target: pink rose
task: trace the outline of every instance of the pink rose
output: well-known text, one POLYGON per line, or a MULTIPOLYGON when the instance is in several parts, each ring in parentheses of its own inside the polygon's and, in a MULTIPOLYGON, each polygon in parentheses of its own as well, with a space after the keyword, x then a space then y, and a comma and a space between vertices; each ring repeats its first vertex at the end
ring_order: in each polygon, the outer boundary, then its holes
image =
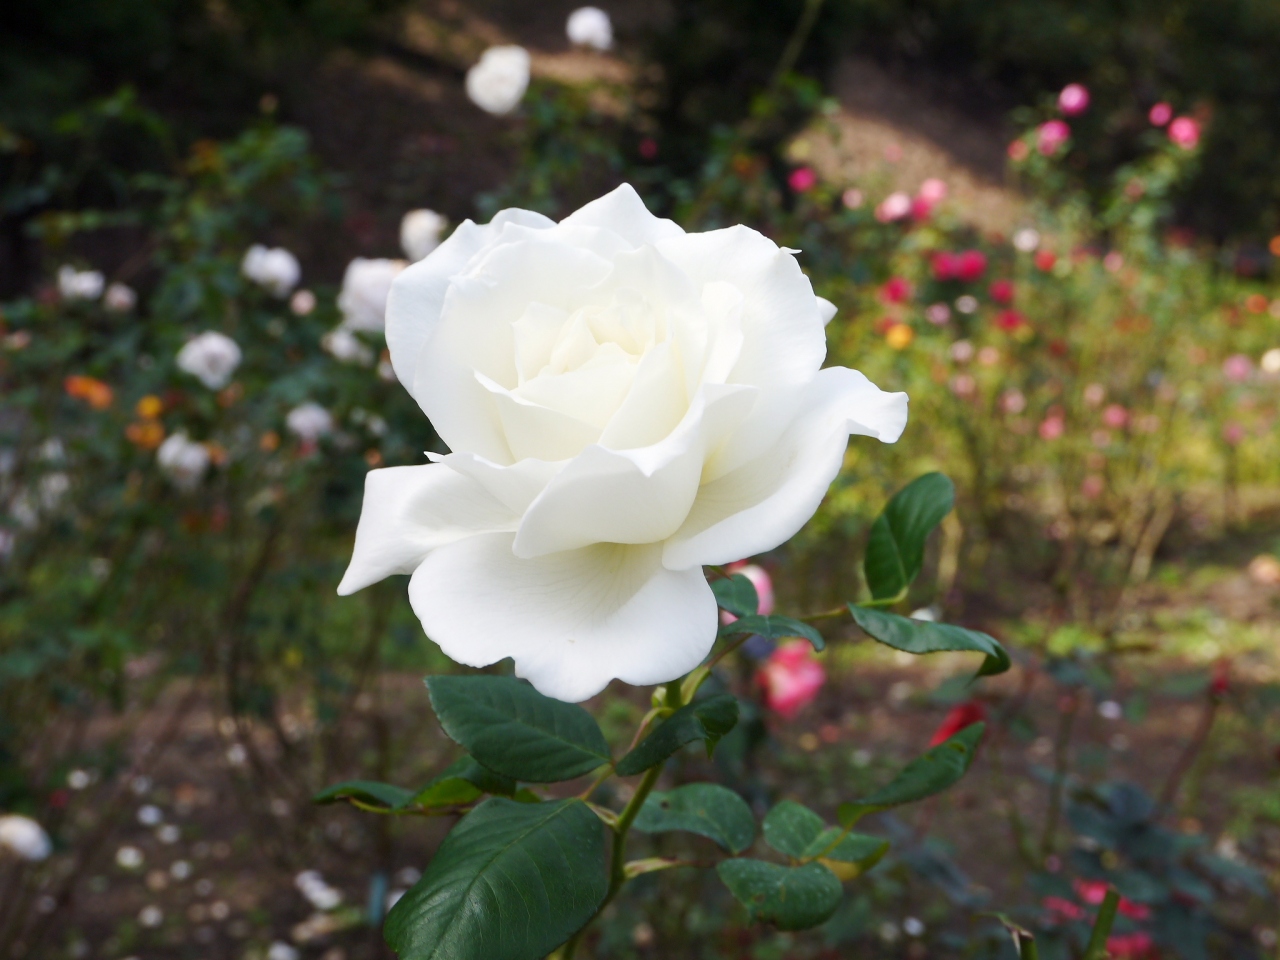
POLYGON ((1249 378, 1253 369, 1253 364, 1249 357, 1243 354, 1236 354, 1227 358, 1223 364, 1223 372, 1227 379, 1236 382, 1243 382, 1249 378))
POLYGON ((957 255, 955 263, 955 277, 963 282, 970 283, 975 282, 982 277, 987 267, 987 257, 979 250, 967 250, 957 255))
POLYGON ((902 219, 910 213, 912 208, 912 200, 908 194, 901 192, 895 192, 886 197, 876 208, 875 213, 876 219, 882 222, 890 222, 902 219))
POLYGON ((1103 424, 1109 428, 1117 430, 1122 429, 1127 425, 1129 418, 1129 414, 1125 407, 1119 404, 1110 404, 1103 411, 1101 417, 1103 424))
POLYGON ((756 589, 758 600, 757 613, 766 616, 772 613, 775 608, 775 597, 771 577, 767 571, 758 565, 742 561, 729 565, 725 571, 732 574, 739 574, 747 578, 756 589))
POLYGON ((1001 304, 1008 304, 1012 302, 1014 294, 1014 286, 1012 282, 1006 279, 993 281, 989 288, 989 294, 994 302, 1001 304))
POLYGON ((1037 132, 1037 149, 1043 156, 1052 156, 1069 139, 1071 131, 1068 125, 1060 120, 1050 120, 1041 125, 1037 132))
POLYGON ((816 175, 811 167, 799 167, 792 171, 788 179, 788 183, 792 190, 798 193, 806 192, 814 187, 817 181, 816 175))
POLYGON ((804 640, 794 640, 781 645, 769 657, 757 674, 757 682, 763 688, 767 707, 789 721, 804 707, 815 699, 826 678, 824 669, 814 657, 810 645, 804 640))
POLYGON ((1065 420, 1060 416, 1050 416, 1041 422, 1038 429, 1039 435, 1042 440, 1049 441, 1055 440, 1061 437, 1065 430, 1065 420))
POLYGON ((1201 132, 1199 124, 1192 117, 1182 116, 1172 121, 1168 128, 1168 135, 1171 142, 1185 150, 1195 149, 1199 143, 1201 132))
POLYGON ((1059 110, 1066 116, 1078 115, 1086 110, 1090 102, 1090 96, 1086 87, 1078 83, 1070 83, 1059 93, 1058 104, 1059 110))
POLYGON ((1169 123, 1173 115, 1173 110, 1170 104, 1162 101, 1157 103, 1152 106, 1148 114, 1149 121, 1153 126, 1162 127, 1169 123))

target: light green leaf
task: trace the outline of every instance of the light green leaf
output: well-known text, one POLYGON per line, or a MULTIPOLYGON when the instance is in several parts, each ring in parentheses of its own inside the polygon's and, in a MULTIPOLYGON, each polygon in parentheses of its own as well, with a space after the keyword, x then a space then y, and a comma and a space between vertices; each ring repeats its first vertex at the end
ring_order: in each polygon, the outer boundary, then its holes
POLYGON ((919 573, 923 563, 924 549, 928 535, 951 510, 954 503, 954 484, 943 474, 935 472, 923 475, 910 483, 893 497, 873 524, 864 558, 864 574, 873 597, 878 600, 897 597, 903 594, 919 573))
POLYGON ((647 799, 634 823, 634 829, 647 833, 682 831, 694 833, 712 840, 731 853, 738 854, 747 849, 755 839, 756 825, 749 806, 737 793, 722 786, 708 783, 693 783, 665 792, 654 791, 647 799))
POLYGON ((471 811, 445 839, 420 880, 394 905, 385 922, 384 935, 401 960, 540 960, 589 921, 606 895, 608 886, 603 825, 582 801, 574 799, 530 805, 493 797, 471 811))
POLYGON ((545 697, 530 686, 511 677, 483 676, 429 676, 426 681, 433 707, 446 733, 464 747, 484 768, 510 778, 532 782, 553 782, 571 779, 587 773, 610 761, 609 747, 595 720, 582 707, 545 697))
POLYGON ((516 791, 516 784, 514 780, 489 771, 469 756, 464 756, 452 764, 411 799, 412 805, 429 808, 467 804, 485 793, 510 797, 516 791))
POLYGON ((720 694, 686 705, 673 713, 631 751, 618 761, 616 768, 618 774, 624 776, 638 774, 664 761, 684 745, 699 740, 705 740, 709 756, 718 740, 732 729, 738 719, 738 703, 732 695, 720 694))
POLYGON ((340 783, 329 787, 316 794, 313 798, 313 802, 319 804, 327 804, 345 800, 353 800, 371 806, 385 807, 389 811, 397 810, 406 805, 413 797, 412 791, 386 783, 374 781, 355 780, 340 783))
POLYGON ((796 637, 808 640, 815 649, 820 651, 825 648, 825 642, 820 632, 812 626, 796 619, 772 615, 748 615, 722 626, 719 632, 720 636, 725 637, 747 634, 756 634, 775 640, 790 637, 796 637))
POLYGON ((840 881, 830 870, 816 862, 796 867, 787 867, 752 859, 728 859, 717 865, 717 873, 736 899, 746 907, 754 920, 769 922, 784 930, 799 930, 814 927, 828 919, 839 904, 843 891, 840 881))
POLYGON ((1008 654, 1002 645, 988 634, 951 625, 911 619, 887 612, 850 604, 849 609, 857 625, 872 638, 896 649, 917 655, 938 652, 974 651, 986 656, 977 676, 1000 674, 1009 669, 1011 662, 1008 654))
POLYGON ((965 728, 949 739, 910 763, 884 788, 858 801, 840 805, 838 812, 840 823, 850 825, 865 814, 920 800, 945 790, 962 778, 971 765, 976 749, 985 729, 985 723, 975 723, 965 728))
POLYGON ((727 578, 718 579, 711 582, 711 586, 719 607, 738 617, 757 614, 759 605, 758 594, 752 580, 741 574, 735 574, 727 578))
POLYGON ((888 850, 890 845, 888 841, 882 838, 863 834, 851 833, 845 835, 834 848, 828 850, 843 831, 836 827, 826 827, 806 848, 803 853, 804 858, 812 858, 821 855, 823 859, 855 864, 865 871, 881 859, 888 850))
POLYGON ((785 799, 773 807, 766 816, 762 826, 765 841, 774 849, 796 859, 804 857, 808 848, 827 826, 818 814, 798 803, 785 799))

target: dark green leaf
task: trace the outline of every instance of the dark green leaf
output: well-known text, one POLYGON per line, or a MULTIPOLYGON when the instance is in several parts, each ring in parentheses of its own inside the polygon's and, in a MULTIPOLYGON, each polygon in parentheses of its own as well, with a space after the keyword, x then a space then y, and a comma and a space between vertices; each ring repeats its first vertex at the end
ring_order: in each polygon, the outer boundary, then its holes
POLYGON ((516 790, 516 781, 488 770, 469 756, 464 756, 451 765, 411 799, 413 804, 422 807, 437 807, 458 805, 468 803, 485 793, 510 797, 516 790))
POLYGON ((413 797, 413 792, 387 783, 372 781, 355 780, 343 782, 327 788, 314 796, 312 801, 318 804, 325 804, 337 802, 341 800, 353 800, 372 806, 381 806, 393 810, 399 809, 408 803, 413 797))
POLYGON ((816 862, 797 867, 787 867, 753 859, 728 859, 717 865, 717 873, 736 899, 746 907, 754 920, 769 922, 784 930, 800 930, 816 926, 830 917, 839 903, 843 890, 840 882, 830 870, 816 862))
POLYGON ((1009 654, 998 641, 984 633, 951 625, 911 619, 894 614, 851 604, 849 608, 854 620, 862 630, 874 639, 896 649, 917 655, 938 652, 974 651, 982 653, 986 656, 977 676, 1000 674, 1010 668, 1009 654))
POLYGON ((720 636, 725 637, 746 634, 758 634, 774 640, 790 637, 798 637, 808 640, 816 650, 823 650, 826 644, 820 632, 810 625, 791 618, 772 615, 748 615, 740 618, 720 628, 720 636))
POLYGON ((797 859, 806 855, 806 851, 827 826, 820 816, 803 805, 785 799, 773 807, 766 816, 762 826, 765 841, 775 850, 797 859))
POLYGON ((385 938, 402 960, 537 960, 565 941, 593 916, 608 889, 603 824, 582 801, 574 799, 528 805, 501 798, 490 798, 462 819, 441 845, 421 879, 391 909, 384 928, 385 938))
POLYGON ((901 595, 920 572, 923 562, 925 543, 929 534, 954 506, 954 485, 944 474, 934 472, 921 476, 899 491, 890 501, 872 526, 864 560, 865 578, 874 599, 888 599, 901 595))
POLYGON ((738 703, 732 695, 722 694, 691 703, 674 712, 639 744, 619 761, 616 768, 619 775, 628 776, 640 773, 664 761, 683 746, 696 740, 706 740, 709 756, 718 740, 732 729, 738 719, 738 703))
POLYGON ((827 850, 843 831, 835 827, 827 827, 809 845, 802 854, 806 859, 820 856, 824 859, 856 864, 863 870, 868 869, 881 859, 888 850, 890 845, 888 841, 878 837, 853 833, 846 834, 834 848, 827 850))
POLYGON ((737 616, 755 615, 758 611, 759 601, 755 585, 743 574, 735 574, 730 577, 712 581, 711 586, 719 607, 737 616))
POLYGON ((693 783, 665 792, 654 791, 647 799, 634 823, 634 828, 644 833, 658 833, 672 831, 687 831, 710 839, 732 853, 737 854, 747 849, 755 839, 756 825, 749 806, 738 794, 722 786, 708 783, 693 783))
POLYGON ((532 782, 553 782, 571 779, 589 772, 610 761, 609 747, 594 719, 582 707, 546 697, 527 684, 509 677, 485 676, 435 676, 426 680, 432 704, 446 733, 465 748, 483 767, 507 777, 532 782))
POLYGON ((865 814, 920 800, 946 789, 962 778, 970 766, 985 728, 985 723, 975 723, 965 728, 951 738, 910 763, 886 787, 856 802, 841 805, 838 814, 841 823, 849 825, 865 814))

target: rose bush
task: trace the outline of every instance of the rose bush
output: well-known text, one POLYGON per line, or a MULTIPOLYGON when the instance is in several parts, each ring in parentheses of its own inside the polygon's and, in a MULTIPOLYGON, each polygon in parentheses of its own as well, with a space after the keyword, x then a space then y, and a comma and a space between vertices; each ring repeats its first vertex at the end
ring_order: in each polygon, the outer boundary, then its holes
POLYGON ((770 550, 791 537, 814 512, 841 465, 850 433, 894 442, 906 425, 907 397, 883 392, 854 369, 821 367, 826 351, 824 328, 835 308, 814 294, 793 253, 745 226, 692 234, 652 214, 626 184, 557 223, 533 212, 506 209, 484 227, 467 221, 433 253, 395 279, 388 306, 387 338, 393 367, 452 451, 428 464, 371 471, 352 558, 338 593, 349 594, 394 573, 412 573, 410 600, 428 635, 455 661, 479 667, 512 657, 518 673, 546 695, 575 702, 596 694, 613 678, 644 685, 665 682, 696 668, 716 640, 718 608, 701 568, 770 550))

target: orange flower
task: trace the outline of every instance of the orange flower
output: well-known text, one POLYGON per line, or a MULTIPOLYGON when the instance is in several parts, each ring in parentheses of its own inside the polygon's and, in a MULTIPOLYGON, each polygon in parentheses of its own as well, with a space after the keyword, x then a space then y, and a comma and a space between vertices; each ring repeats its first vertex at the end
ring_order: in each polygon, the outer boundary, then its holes
POLYGON ((278 433, 274 431, 268 431, 259 438, 259 449, 268 453, 275 451, 280 446, 280 437, 278 433))
POLYGON ((163 425, 153 418, 129 424, 124 431, 128 440, 140 449, 153 450, 159 447, 164 440, 165 432, 163 425))
POLYGON ((95 378, 82 375, 71 375, 64 380, 64 389, 68 396, 87 402, 93 409, 104 410, 110 407, 113 401, 113 392, 110 386, 95 378))
POLYGON ((1269 304, 1267 298, 1263 295, 1259 293, 1255 293, 1248 296, 1245 301, 1245 306, 1248 311, 1252 313, 1258 314, 1266 312, 1269 304))
POLYGON ((210 456, 211 462, 216 466, 222 466, 228 461, 228 454, 225 448, 216 442, 211 441, 204 444, 204 445, 210 456))
POLYGON ((137 416, 144 420, 153 420, 159 418, 164 409, 164 403, 158 396, 152 395, 147 395, 140 399, 135 408, 137 416))
POLYGON ((896 350, 902 350, 909 346, 914 338, 914 331, 910 326, 904 323, 896 323, 887 330, 885 337, 887 345, 896 350))

